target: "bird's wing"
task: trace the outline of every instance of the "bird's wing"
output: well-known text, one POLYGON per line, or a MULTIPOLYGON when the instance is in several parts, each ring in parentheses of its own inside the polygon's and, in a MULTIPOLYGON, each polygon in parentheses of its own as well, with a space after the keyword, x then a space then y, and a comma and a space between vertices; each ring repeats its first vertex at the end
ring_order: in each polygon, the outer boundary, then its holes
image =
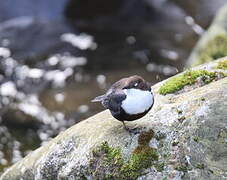
POLYGON ((119 89, 107 96, 106 100, 103 101, 103 103, 104 107, 105 107, 114 112, 118 113, 119 112, 120 114, 120 109, 122 101, 127 98, 126 97, 126 96, 123 91, 119 89))

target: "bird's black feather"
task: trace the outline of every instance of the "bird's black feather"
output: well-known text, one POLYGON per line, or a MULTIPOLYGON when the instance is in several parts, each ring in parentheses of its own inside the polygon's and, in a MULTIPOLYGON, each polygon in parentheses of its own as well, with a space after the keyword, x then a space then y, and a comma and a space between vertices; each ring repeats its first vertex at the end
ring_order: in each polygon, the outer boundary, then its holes
POLYGON ((121 104, 124 99, 126 99, 126 96, 122 90, 118 90, 108 95, 102 102, 103 106, 110 110, 116 112, 114 113, 118 113, 120 110, 121 104))

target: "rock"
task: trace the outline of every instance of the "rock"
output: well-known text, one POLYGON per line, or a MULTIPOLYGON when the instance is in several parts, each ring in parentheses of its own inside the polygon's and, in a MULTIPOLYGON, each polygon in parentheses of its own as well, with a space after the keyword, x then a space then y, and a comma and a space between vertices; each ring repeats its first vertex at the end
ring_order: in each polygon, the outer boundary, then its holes
MULTIPOLYGON (((96 30, 101 30, 105 32, 107 30, 113 30, 117 32, 122 32, 127 33, 128 31, 132 32, 139 29, 145 24, 149 23, 149 19, 151 19, 155 14, 157 9, 153 0, 149 2, 147 1, 142 1, 136 0, 132 1, 124 0, 125 1, 117 0, 108 2, 104 0, 87 1, 79 0, 73 1, 75 0, 70 0, 68 4, 65 9, 65 13, 67 18, 73 22, 77 24, 77 27, 83 27, 81 28, 87 27, 92 28, 96 30)), ((155 4, 166 4, 164 3, 157 3, 155 4)))
POLYGON ((207 27, 211 22, 211 21, 215 15, 218 9, 223 6, 226 2, 225 0, 215 0, 217 1, 209 0, 195 0, 185 1, 177 0, 173 0, 174 2, 184 9, 184 10, 188 15, 193 17, 197 23, 203 27, 207 27))
POLYGON ((205 63, 227 55, 227 25, 226 27, 227 19, 227 3, 225 6, 221 8, 214 19, 213 23, 211 25, 208 30, 204 33, 191 53, 187 62, 187 66, 192 66, 205 63))
POLYGON ((72 28, 67 22, 64 17, 64 10, 68 3, 68 0, 58 0, 53 3, 42 0, 38 1, 23 0, 19 2, 16 2, 12 0, 1 2, 0 13, 0 46, 9 48, 12 52, 12 57, 13 57, 19 60, 25 60, 36 61, 43 60, 51 55, 57 53, 70 52, 78 55, 78 50, 74 48, 68 43, 61 41, 60 36, 65 33, 75 32, 72 28))
POLYGON ((215 72, 222 72, 224 77, 215 79, 199 86, 194 86, 187 91, 178 91, 164 96, 158 93, 160 88, 167 84, 171 79, 159 83, 152 87, 155 94, 155 104, 151 111, 144 117, 137 121, 130 122, 126 122, 127 126, 133 131, 130 133, 124 129, 122 123, 114 119, 107 110, 89 118, 73 126, 43 146, 33 152, 7 170, 0 178, 1 180, 32 179, 137 179, 141 180, 146 179, 223 179, 227 177, 227 151, 226 147, 227 133, 227 113, 226 109, 227 95, 226 58, 195 68, 215 72))
POLYGON ((36 117, 30 115, 18 109, 9 108, 5 108, 8 109, 2 113, 2 119, 3 119, 2 123, 8 125, 16 126, 15 125, 22 127, 36 127, 42 123, 37 119, 36 118, 36 117))
POLYGON ((64 9, 68 2, 68 0, 58 0, 54 2, 54 3, 43 0, 38 1, 22 0, 20 2, 16 2, 13 0, 9 0, 1 3, 0 12, 0 22, 5 21, 9 19, 11 19, 22 16, 34 16, 38 18, 51 20, 55 20, 63 17, 63 15, 64 9))
POLYGON ((34 17, 20 17, 12 19, 7 21, 0 23, 0 46, 5 46, 12 51, 12 57, 18 60, 25 60, 29 61, 29 64, 34 64, 34 62, 38 62, 41 60, 45 60, 52 55, 57 54, 68 52, 72 54, 79 54, 78 52, 79 50, 75 48, 70 44, 61 40, 60 38, 63 34, 70 33, 73 31, 69 26, 64 20, 58 20, 54 21, 48 20, 44 20, 34 17), (5 45, 6 40, 7 44, 5 45))

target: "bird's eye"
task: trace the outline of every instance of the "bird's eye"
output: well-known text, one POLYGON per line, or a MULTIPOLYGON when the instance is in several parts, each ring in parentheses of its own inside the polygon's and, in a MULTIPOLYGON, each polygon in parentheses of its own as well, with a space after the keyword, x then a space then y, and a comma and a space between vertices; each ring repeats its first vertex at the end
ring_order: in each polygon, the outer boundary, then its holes
POLYGON ((135 82, 134 87, 137 87, 138 85, 138 83, 136 83, 135 82))

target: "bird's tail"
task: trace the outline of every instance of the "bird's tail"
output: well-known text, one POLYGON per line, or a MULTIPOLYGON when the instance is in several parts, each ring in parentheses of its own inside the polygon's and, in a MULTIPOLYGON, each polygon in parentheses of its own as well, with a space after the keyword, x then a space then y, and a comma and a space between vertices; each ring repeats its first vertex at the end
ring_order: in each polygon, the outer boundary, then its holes
POLYGON ((93 102, 99 102, 105 99, 105 95, 100 95, 102 96, 99 96, 95 98, 92 100, 90 101, 93 102))

